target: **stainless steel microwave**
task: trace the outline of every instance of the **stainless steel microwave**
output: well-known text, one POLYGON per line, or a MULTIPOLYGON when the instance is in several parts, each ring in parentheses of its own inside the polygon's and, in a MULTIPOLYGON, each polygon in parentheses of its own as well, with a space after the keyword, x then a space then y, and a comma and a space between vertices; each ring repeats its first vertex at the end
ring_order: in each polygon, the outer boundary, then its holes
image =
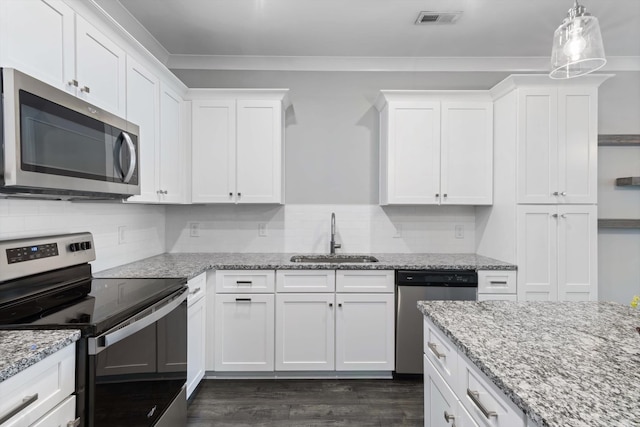
POLYGON ((74 96, 11 68, 2 68, 0 79, 2 98, 0 105, 1 142, 0 159, 0 194, 63 199, 124 199, 132 195, 140 194, 139 135, 138 126, 88 103, 74 96))

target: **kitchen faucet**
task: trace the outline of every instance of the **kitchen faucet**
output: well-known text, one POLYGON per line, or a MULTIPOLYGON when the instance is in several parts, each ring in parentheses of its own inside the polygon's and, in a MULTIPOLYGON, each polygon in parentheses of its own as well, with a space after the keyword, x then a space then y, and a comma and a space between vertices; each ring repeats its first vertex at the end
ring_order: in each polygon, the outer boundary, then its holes
POLYGON ((335 249, 337 248, 341 248, 341 244, 335 242, 335 213, 331 213, 331 228, 330 249, 330 254, 336 254, 335 249))

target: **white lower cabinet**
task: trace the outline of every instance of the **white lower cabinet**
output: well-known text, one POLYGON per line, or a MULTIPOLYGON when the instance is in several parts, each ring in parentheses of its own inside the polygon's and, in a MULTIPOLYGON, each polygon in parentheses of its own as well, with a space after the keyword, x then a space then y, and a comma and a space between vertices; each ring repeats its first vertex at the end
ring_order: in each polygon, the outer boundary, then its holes
POLYGON ((431 322, 425 318, 424 323, 424 393, 425 404, 424 425, 428 427, 450 426, 463 427, 471 426, 480 427, 525 427, 527 422, 524 412, 520 409, 461 353, 457 349, 453 343, 431 322))
POLYGON ((0 418, 16 409, 20 409, 16 413, 3 423, 1 427, 39 426, 46 427, 71 424, 75 421, 75 399, 72 395, 75 389, 75 343, 56 352, 8 379, 0 383, 0 418))
POLYGON ((189 292, 188 297, 188 314, 187 359, 187 398, 191 397, 190 396, 204 376, 205 368, 205 349, 206 335, 205 331, 206 323, 206 272, 202 274, 188 281, 189 292))
POLYGON ((377 294, 357 293, 351 294, 337 293, 336 298, 337 307, 336 316, 336 370, 343 371, 393 371, 395 367, 395 323, 394 294, 377 294))
POLYGON ((275 329, 274 314, 274 294, 216 294, 215 304, 215 371, 274 371, 274 333, 275 329))
POLYGON ((479 425, 472 419, 470 414, 465 409, 447 384, 437 371, 425 354, 424 359, 424 423, 425 427, 478 427, 479 425))
POLYGON ((275 336, 276 348, 276 371, 330 371, 335 369, 334 355, 335 293, 292 293, 290 294, 277 294, 276 299, 276 332, 275 336))

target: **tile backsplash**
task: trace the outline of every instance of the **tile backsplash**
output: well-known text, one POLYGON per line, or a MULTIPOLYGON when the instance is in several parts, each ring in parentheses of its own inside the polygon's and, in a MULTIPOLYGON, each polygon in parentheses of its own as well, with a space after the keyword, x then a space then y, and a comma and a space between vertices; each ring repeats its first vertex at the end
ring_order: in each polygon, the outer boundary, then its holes
POLYGON ((475 252, 475 212, 473 207, 467 206, 382 207, 377 205, 315 205, 302 204, 280 206, 246 205, 167 206, 167 225, 166 246, 167 252, 285 252, 324 253, 329 251, 331 211, 336 213, 336 241, 343 246, 337 251, 345 253, 369 253, 396 252, 405 253, 428 252, 475 252))
POLYGON ((89 231, 93 234, 96 251, 96 261, 92 262, 93 270, 98 271, 155 255, 165 252, 165 206, 148 206, 117 203, 48 201, 11 199, 0 199, 0 239, 6 239, 54 234, 89 231))

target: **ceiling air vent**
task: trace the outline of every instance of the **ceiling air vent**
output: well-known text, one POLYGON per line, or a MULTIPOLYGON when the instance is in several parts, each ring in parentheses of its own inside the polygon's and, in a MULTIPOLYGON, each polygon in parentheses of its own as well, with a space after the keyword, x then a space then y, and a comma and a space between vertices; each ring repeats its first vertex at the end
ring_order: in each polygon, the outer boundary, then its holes
POLYGON ((417 25, 442 24, 452 24, 456 22, 462 14, 462 12, 443 12, 421 11, 415 23, 417 25))

